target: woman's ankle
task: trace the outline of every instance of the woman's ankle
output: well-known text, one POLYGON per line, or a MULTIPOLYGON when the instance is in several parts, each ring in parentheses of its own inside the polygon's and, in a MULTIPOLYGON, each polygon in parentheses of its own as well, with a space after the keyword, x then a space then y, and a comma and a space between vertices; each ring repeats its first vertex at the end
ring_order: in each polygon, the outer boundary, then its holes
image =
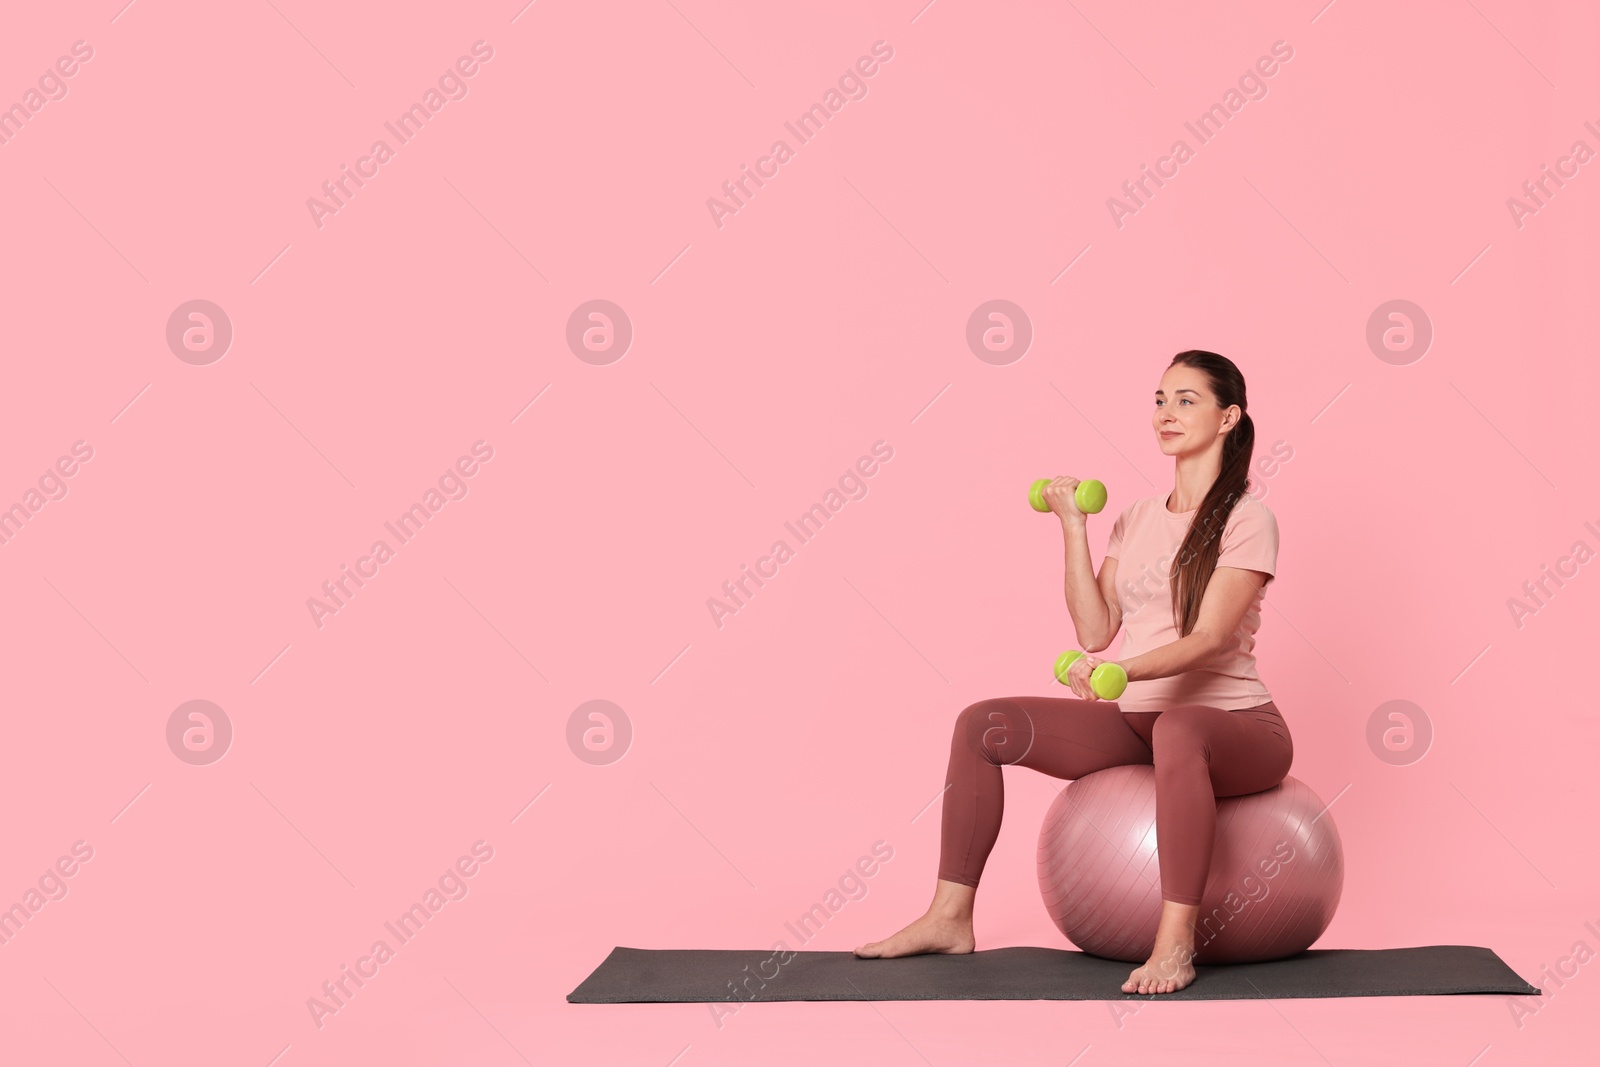
POLYGON ((961 922, 971 925, 974 907, 976 888, 941 879, 936 888, 935 896, 928 909, 927 915, 941 920, 961 922))

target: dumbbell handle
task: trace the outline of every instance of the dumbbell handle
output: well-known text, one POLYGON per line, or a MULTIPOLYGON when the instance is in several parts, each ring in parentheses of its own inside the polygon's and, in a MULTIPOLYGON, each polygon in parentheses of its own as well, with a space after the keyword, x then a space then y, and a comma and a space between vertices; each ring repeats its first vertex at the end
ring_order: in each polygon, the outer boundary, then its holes
MULTIPOLYGON (((1095 694, 1105 700, 1116 700, 1124 693, 1128 681, 1125 671, 1119 664, 1107 661, 1096 666, 1091 673, 1090 685, 1095 694)), ((1056 661, 1054 671, 1056 679, 1063 684, 1068 684, 1068 670, 1077 659, 1085 654, 1079 650, 1068 650, 1060 655, 1056 661)))
MULTIPOLYGON (((1074 499, 1079 510, 1086 514, 1096 514, 1104 508, 1107 498, 1107 491, 1102 482, 1092 479, 1080 481, 1075 488, 1074 499)), ((1054 480, 1050 478, 1042 478, 1034 481, 1029 488, 1029 501, 1034 510, 1047 513, 1051 510, 1042 495, 1043 490, 1054 480)))

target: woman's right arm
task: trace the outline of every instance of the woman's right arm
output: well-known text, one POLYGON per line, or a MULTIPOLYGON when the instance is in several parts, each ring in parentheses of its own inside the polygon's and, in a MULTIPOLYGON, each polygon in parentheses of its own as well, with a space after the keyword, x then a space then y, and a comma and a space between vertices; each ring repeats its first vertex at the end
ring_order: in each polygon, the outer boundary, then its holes
POLYGON ((1118 562, 1114 557, 1105 557, 1098 580, 1094 577, 1084 518, 1062 516, 1062 526, 1065 544, 1065 599, 1082 650, 1089 653, 1098 652, 1109 646, 1121 626, 1121 611, 1115 592, 1115 578, 1118 562))

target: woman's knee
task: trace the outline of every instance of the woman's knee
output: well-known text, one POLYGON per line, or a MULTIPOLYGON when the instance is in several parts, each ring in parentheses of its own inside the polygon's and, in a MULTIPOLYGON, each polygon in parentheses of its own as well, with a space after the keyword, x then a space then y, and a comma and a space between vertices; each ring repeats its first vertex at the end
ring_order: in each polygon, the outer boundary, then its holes
POLYGON ((1010 763, 1024 755, 1032 738, 1032 721, 1026 710, 1012 698, 986 698, 969 705, 958 714, 953 731, 952 744, 962 746, 992 763, 1010 763))
POLYGON ((1183 706, 1164 711, 1156 720, 1152 729, 1152 748, 1158 758, 1165 754, 1191 753, 1204 751, 1206 744, 1206 709, 1201 707, 1183 706))

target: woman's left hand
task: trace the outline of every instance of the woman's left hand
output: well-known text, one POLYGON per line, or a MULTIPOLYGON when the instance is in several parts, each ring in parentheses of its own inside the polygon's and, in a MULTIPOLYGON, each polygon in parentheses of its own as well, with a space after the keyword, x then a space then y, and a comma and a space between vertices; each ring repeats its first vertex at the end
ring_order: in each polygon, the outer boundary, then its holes
POLYGON ((1068 669, 1067 680, 1073 692, 1081 699, 1091 701, 1100 700, 1099 696, 1095 694, 1090 684, 1090 678, 1094 668, 1104 661, 1086 653, 1077 658, 1068 669))

